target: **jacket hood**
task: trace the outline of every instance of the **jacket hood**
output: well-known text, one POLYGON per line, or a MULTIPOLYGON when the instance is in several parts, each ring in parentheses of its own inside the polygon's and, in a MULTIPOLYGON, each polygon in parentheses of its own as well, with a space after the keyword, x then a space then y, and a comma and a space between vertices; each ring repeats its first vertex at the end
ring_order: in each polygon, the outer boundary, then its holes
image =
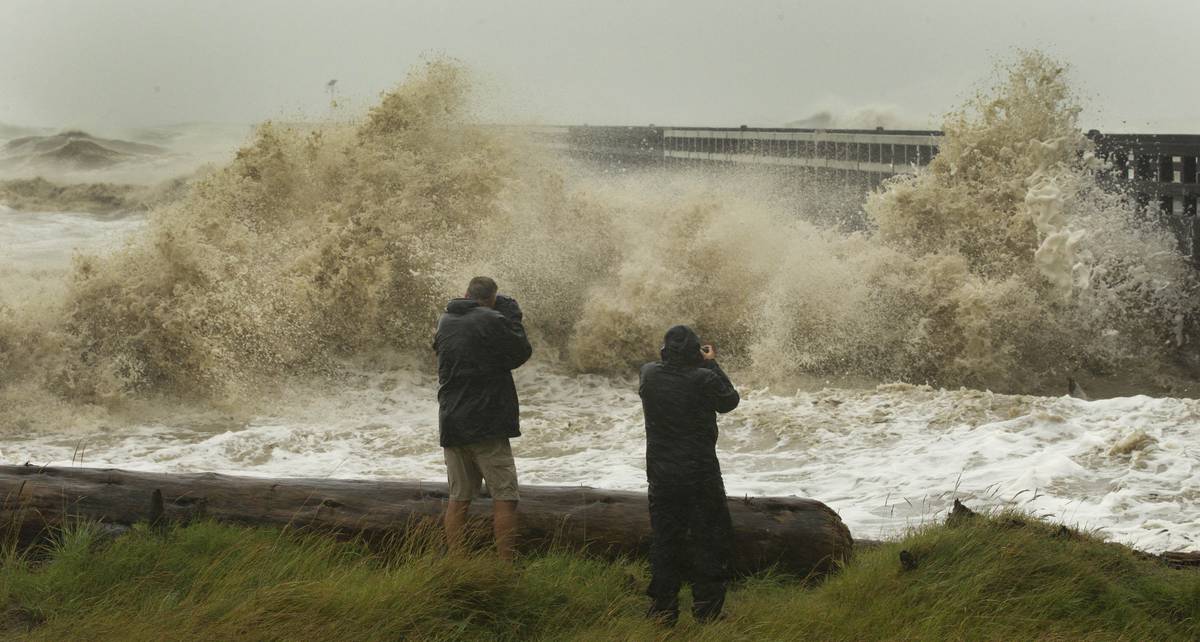
POLYGON ((474 308, 480 307, 479 303, 472 299, 460 298, 450 300, 446 307, 446 312, 450 314, 464 314, 474 308))
POLYGON ((678 325, 669 329, 665 335, 663 345, 660 351, 660 355, 663 361, 674 365, 689 366, 696 366, 703 362, 703 358, 700 352, 700 341, 698 336, 689 326, 678 325))

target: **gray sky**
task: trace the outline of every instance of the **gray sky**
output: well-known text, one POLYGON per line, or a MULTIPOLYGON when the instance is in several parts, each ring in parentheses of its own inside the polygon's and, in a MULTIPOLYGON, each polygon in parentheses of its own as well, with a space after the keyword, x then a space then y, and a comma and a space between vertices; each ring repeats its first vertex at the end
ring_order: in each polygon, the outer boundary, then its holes
POLYGON ((1113 131, 1200 131, 1200 0, 879 0, 763 1, 475 0, 306 0, 0 0, 0 121, 23 124, 107 127, 201 121, 250 122, 274 117, 319 116, 329 111, 325 81, 338 78, 338 96, 360 106, 403 79, 407 69, 427 54, 446 54, 463 60, 479 73, 489 117, 571 124, 777 125, 825 109, 844 112, 866 107, 890 108, 909 124, 932 122, 987 81, 995 60, 1012 56, 1015 48, 1040 48, 1070 64, 1086 108, 1083 124, 1113 131))

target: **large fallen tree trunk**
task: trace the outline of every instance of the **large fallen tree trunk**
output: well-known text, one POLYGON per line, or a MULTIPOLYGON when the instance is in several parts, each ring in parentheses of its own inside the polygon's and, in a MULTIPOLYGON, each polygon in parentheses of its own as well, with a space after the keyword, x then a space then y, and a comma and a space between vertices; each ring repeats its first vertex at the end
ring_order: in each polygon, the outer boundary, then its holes
MULTIPOLYGON (((202 517, 243 524, 323 529, 371 537, 400 532, 442 514, 447 498, 446 484, 431 482, 242 477, 213 474, 166 474, 107 469, 36 467, 28 466, 0 466, 0 523, 16 524, 27 537, 71 518, 84 518, 114 525, 127 525, 141 521, 186 521, 202 517)), ((644 554, 648 550, 650 530, 646 496, 642 493, 578 487, 522 486, 519 536, 523 548, 534 549, 552 543, 607 556, 644 554)), ((743 574, 775 565, 796 574, 822 573, 850 555, 853 539, 837 514, 819 501, 795 498, 730 498, 729 503, 736 534, 736 569, 743 574)), ((491 512, 490 501, 484 498, 472 503, 471 515, 483 518, 491 512)))

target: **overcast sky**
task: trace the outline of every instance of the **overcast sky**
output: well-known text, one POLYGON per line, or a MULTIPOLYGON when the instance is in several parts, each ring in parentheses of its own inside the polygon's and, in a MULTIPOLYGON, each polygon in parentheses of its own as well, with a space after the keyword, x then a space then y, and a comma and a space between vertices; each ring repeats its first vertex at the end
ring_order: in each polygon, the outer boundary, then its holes
POLYGON ((571 124, 778 125, 826 108, 843 113, 866 107, 894 110, 908 125, 931 123, 987 81, 995 60, 1012 57, 1016 48, 1040 48, 1070 64, 1085 105, 1084 125, 1114 131, 1200 132, 1200 0, 898 0, 744 1, 405 0, 0 0, 0 121, 19 124, 104 127, 210 121, 247 123, 268 118, 322 115, 329 110, 325 82, 336 77, 338 98, 360 105, 402 80, 408 68, 433 53, 465 60, 478 74, 489 118, 571 124))

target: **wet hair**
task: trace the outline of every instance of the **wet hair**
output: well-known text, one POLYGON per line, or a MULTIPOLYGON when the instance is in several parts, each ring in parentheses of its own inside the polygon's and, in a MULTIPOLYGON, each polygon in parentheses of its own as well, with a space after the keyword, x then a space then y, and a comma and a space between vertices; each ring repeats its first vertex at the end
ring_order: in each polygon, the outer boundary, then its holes
POLYGON ((467 291, 467 297, 479 301, 488 301, 497 294, 498 288, 497 284, 492 278, 484 276, 473 277, 468 286, 467 291))

